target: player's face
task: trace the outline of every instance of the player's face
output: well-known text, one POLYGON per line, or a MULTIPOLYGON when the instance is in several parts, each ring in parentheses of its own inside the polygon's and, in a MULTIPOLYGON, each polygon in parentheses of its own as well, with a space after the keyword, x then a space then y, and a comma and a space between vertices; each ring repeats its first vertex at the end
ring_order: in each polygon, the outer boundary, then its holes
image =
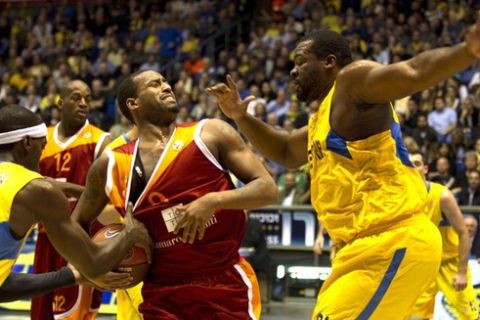
POLYGON ((316 57, 314 53, 311 50, 312 41, 304 41, 299 43, 295 50, 294 67, 290 73, 298 99, 302 101, 310 102, 319 98, 323 90, 322 89, 327 85, 325 73, 322 68, 322 63, 320 59, 316 57))
POLYGON ((91 94, 90 89, 87 85, 82 82, 76 82, 73 84, 71 84, 71 88, 69 92, 62 102, 61 104, 61 108, 63 116, 62 119, 70 125, 75 126, 82 126, 87 119, 90 110, 90 106, 91 94))
POLYGON ((176 97, 171 87, 162 75, 154 71, 147 71, 138 75, 135 80, 137 84, 138 92, 138 103, 142 110, 142 114, 152 120, 159 118, 163 118, 162 116, 169 114, 166 118, 171 118, 171 115, 177 116, 179 109, 176 97))
POLYGON ((423 158, 420 154, 409 155, 410 160, 422 177, 425 177, 427 173, 428 168, 424 165, 423 158))
POLYGON ((26 163, 24 164, 28 169, 39 172, 39 163, 41 155, 42 152, 46 144, 46 139, 47 138, 44 137, 40 138, 28 138, 28 148, 27 152, 26 163))

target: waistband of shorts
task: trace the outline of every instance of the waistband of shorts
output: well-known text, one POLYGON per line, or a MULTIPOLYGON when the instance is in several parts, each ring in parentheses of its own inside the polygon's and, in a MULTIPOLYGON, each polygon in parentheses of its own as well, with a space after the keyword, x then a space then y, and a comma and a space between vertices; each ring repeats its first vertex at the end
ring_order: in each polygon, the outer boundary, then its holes
POLYGON ((415 214, 406 216, 402 216, 374 227, 368 229, 360 232, 347 243, 348 244, 358 239, 367 237, 390 231, 396 229, 410 226, 418 223, 425 222, 429 221, 428 217, 422 213, 415 214))

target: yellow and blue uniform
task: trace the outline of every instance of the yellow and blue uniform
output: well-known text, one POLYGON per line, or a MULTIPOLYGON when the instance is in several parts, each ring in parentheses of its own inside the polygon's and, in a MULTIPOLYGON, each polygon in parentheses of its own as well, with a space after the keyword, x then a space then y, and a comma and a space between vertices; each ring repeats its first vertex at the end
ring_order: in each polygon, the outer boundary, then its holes
POLYGON ((329 123, 332 100, 335 90, 335 84, 308 123, 308 152, 311 180, 311 200, 321 222, 336 245, 340 248, 332 264, 332 273, 322 286, 312 319, 403 319, 418 297, 434 279, 440 263, 441 251, 441 241, 439 231, 424 214, 427 192, 425 184, 409 159, 407 151, 402 141, 400 126, 394 112, 390 129, 361 140, 347 141, 333 131, 329 123))
POLYGON ((457 233, 450 225, 443 215, 441 208, 441 197, 444 191, 448 190, 446 187, 437 183, 428 182, 427 214, 433 223, 438 226, 442 237, 443 251, 441 265, 435 281, 431 285, 419 298, 411 312, 413 316, 424 318, 433 318, 435 302, 435 297, 438 291, 443 292, 449 305, 451 306, 451 310, 449 310, 456 319, 478 319, 478 309, 472 282, 470 268, 467 268, 467 286, 464 290, 460 291, 455 290, 452 284, 452 280, 458 271, 459 259, 458 246, 459 248, 459 238, 457 233))
POLYGON ((42 178, 40 174, 36 173, 16 164, 8 162, 0 162, 0 250, 0 287, 9 275, 14 264, 31 230, 28 231, 23 238, 18 240, 13 238, 10 230, 9 221, 12 205, 17 193, 23 189, 28 183, 35 179, 42 178))
MULTIPOLYGON (((117 320, 141 320, 142 318, 141 314, 138 309, 139 305, 143 302, 142 292, 143 281, 137 285, 131 288, 127 289, 120 289, 116 290, 117 298, 117 320)), ((130 142, 133 138, 137 138, 131 136, 131 132, 127 133, 124 133, 116 138, 111 143, 107 145, 104 152, 115 149, 130 142)))

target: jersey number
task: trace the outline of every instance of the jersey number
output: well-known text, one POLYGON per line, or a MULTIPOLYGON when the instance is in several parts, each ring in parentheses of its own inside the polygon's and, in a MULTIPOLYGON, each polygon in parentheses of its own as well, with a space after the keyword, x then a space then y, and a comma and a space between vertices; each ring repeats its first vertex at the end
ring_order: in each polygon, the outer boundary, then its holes
POLYGON ((64 296, 62 295, 56 295, 54 296, 53 307, 53 311, 56 312, 64 312, 65 310, 65 304, 66 300, 64 296))
POLYGON ((55 154, 56 166, 57 173, 58 172, 69 172, 70 170, 70 163, 72 156, 70 152, 68 152, 61 154, 62 153, 55 154))

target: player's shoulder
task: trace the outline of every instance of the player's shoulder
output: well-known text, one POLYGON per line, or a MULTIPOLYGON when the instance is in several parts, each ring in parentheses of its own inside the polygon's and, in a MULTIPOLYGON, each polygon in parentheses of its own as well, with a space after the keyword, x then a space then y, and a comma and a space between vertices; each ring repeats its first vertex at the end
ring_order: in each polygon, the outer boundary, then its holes
POLYGON ((379 67, 384 66, 378 62, 367 60, 358 60, 352 62, 344 67, 340 70, 337 76, 337 80, 343 81, 348 80, 352 80, 352 76, 365 74, 367 72, 379 67))

